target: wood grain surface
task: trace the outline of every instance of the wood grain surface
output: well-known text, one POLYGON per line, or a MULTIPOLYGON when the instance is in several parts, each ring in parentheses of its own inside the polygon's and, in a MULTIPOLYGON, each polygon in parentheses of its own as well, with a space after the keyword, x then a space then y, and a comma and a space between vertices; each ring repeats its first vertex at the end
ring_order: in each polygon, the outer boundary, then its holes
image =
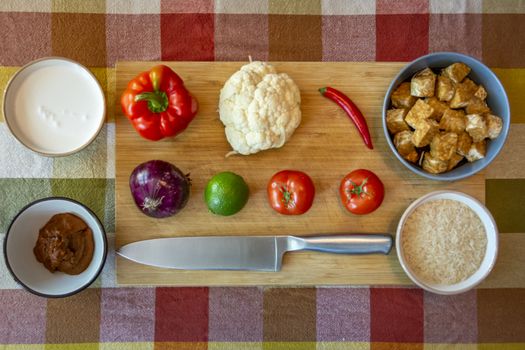
MULTIPOLYGON (((121 111, 118 99, 130 79, 153 66, 157 62, 118 62, 116 72, 116 247, 139 240, 163 237, 207 235, 307 235, 335 233, 395 233, 399 218, 411 201, 431 191, 446 189, 460 190, 485 202, 484 172, 467 179, 451 183, 426 180, 405 168, 394 156, 386 143, 381 122, 381 105, 388 85, 403 64, 395 63, 335 63, 279 62, 275 64, 279 71, 288 73, 300 87, 302 100, 302 123, 285 147, 247 156, 224 157, 231 149, 227 141, 217 111, 219 91, 230 75, 240 68, 242 62, 167 62, 184 80, 187 87, 198 99, 200 106, 199 114, 185 132, 177 137, 156 142, 144 140, 134 130, 121 111), (191 174, 192 184, 190 199, 186 208, 174 217, 159 220, 144 216, 135 206, 128 185, 129 175, 137 164, 154 159, 161 159, 173 163, 183 171, 191 174), (308 172, 316 185, 316 195, 312 209, 303 216, 282 216, 272 210, 266 202, 266 185, 272 174, 283 169, 296 169, 308 172), (384 182, 386 194, 382 206, 372 214, 361 216, 349 214, 339 202, 338 189, 341 178, 350 171, 364 167, 375 172, 384 182), (242 211, 232 217, 220 217, 209 213, 203 200, 203 190, 207 182, 216 172, 233 171, 243 176, 250 188, 250 199, 242 211), (368 150, 351 122, 340 108, 319 94, 317 89, 327 85, 342 90, 356 103, 367 118, 375 148, 368 150)), ((393 252, 389 255, 350 256, 300 252, 286 254, 282 271, 278 273, 250 272, 164 270, 137 264, 121 258, 117 258, 117 279, 119 284, 175 285, 307 285, 350 284, 409 284, 393 252)))

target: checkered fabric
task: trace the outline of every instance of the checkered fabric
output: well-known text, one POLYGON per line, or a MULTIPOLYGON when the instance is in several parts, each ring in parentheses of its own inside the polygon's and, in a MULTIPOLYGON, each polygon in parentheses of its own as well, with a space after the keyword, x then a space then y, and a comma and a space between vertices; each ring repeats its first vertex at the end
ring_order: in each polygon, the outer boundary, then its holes
POLYGON ((1 0, 0 5, 0 91, 19 67, 34 59, 52 55, 69 57, 89 67, 104 88, 109 105, 107 122, 101 133, 89 147, 74 155, 62 158, 47 158, 28 151, 13 138, 0 115, 0 240, 4 237, 8 224, 18 210, 35 199, 50 196, 66 196, 78 200, 94 210, 104 223, 110 239, 110 253, 103 273, 90 288, 72 297, 60 299, 44 299, 24 291, 12 280, 2 260, 0 264, 0 349, 334 349, 525 349, 525 107, 525 0, 304 0, 300 1, 264 0, 1 0), (115 63, 119 60, 245 61, 249 55, 259 60, 282 61, 408 61, 426 53, 445 50, 466 53, 488 64, 502 81, 510 98, 512 121, 508 142, 496 161, 486 170, 486 204, 495 217, 501 233, 500 263, 511 277, 463 294, 449 297, 434 295, 412 287, 350 286, 305 288, 301 286, 232 288, 117 287, 115 279, 114 233, 115 229, 115 128, 112 102, 115 98, 115 63))

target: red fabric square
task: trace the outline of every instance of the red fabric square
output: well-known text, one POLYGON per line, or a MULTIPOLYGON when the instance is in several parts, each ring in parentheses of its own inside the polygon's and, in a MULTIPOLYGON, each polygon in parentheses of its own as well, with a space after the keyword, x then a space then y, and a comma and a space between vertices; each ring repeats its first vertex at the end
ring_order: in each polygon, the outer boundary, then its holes
POLYGON ((393 288, 371 288, 370 293, 371 325, 371 342, 401 342, 410 343, 423 342, 424 316, 423 291, 419 289, 393 288))
POLYGON ((155 342, 193 342, 197 341, 204 342, 208 341, 208 321, 209 317, 208 308, 208 288, 156 288, 155 321, 155 342))
POLYGON ((213 0, 190 0, 192 1, 184 0, 161 0, 161 13, 213 13, 214 9, 214 5, 213 0))
POLYGON ((185 60, 191 61, 206 60, 214 60, 214 14, 192 13, 184 13, 182 14, 161 14, 161 38, 162 60, 176 60, 180 61, 185 60))
POLYGON ((429 13, 429 0, 377 0, 376 5, 376 14, 401 14, 424 13, 429 13))
POLYGON ((0 12, 0 41, 1 45, 0 56, 0 64, 4 66, 20 66, 25 64, 32 60, 51 55, 51 13, 15 12, 0 12))
POLYGON ((398 14, 396 15, 376 15, 376 60, 381 61, 409 61, 428 53, 429 14, 414 14, 404 15, 398 14))

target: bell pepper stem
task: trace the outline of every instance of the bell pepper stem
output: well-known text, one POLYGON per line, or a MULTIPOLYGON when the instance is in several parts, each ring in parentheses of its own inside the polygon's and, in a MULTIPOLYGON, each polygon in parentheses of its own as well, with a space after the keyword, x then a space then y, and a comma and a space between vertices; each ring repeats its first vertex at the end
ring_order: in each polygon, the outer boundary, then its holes
POLYGON ((154 113, 159 113, 163 112, 167 109, 168 105, 168 97, 164 91, 154 91, 150 92, 144 92, 135 96, 135 101, 147 101, 149 110, 154 113))

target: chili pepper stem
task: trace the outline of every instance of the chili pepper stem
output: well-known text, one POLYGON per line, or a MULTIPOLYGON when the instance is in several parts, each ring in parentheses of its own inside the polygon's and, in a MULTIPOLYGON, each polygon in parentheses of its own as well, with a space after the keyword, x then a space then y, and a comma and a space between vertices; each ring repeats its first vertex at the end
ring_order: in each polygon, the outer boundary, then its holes
POLYGON ((152 92, 144 92, 135 96, 135 101, 147 101, 149 110, 154 113, 159 113, 163 112, 167 109, 169 101, 167 96, 164 91, 156 91, 152 92))

